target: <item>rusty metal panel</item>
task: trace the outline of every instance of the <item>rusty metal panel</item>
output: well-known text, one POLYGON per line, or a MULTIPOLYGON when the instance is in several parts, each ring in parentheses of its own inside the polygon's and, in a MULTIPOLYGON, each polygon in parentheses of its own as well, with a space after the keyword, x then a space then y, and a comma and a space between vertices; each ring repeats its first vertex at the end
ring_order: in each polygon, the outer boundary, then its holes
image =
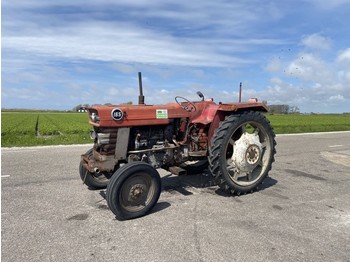
POLYGON ((130 128, 118 128, 117 138, 116 142, 115 159, 119 160, 123 160, 126 159, 128 146, 130 130, 130 128))

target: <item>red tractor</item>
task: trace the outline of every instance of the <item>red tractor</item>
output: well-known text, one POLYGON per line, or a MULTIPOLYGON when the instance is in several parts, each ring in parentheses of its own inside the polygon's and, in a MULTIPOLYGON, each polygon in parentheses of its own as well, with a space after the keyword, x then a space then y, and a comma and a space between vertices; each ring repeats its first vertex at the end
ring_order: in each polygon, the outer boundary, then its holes
POLYGON ((255 99, 249 102, 228 104, 216 103, 211 99, 205 99, 201 92, 197 92, 200 101, 192 101, 180 96, 175 96, 175 102, 161 105, 144 105, 141 76, 139 72, 140 91, 139 104, 135 105, 124 104, 118 105, 95 105, 88 108, 89 122, 93 127, 91 137, 94 141, 93 148, 81 156, 80 169, 80 177, 87 186, 92 189, 102 189, 107 187, 106 198, 109 207, 119 220, 130 219, 142 216, 149 212, 156 204, 161 192, 161 179, 156 169, 162 168, 174 174, 181 175, 190 172, 198 172, 208 168, 212 174, 218 186, 227 193, 239 195, 253 192, 268 174, 274 161, 275 149, 275 135, 269 122, 262 113, 267 112, 266 106, 255 99))

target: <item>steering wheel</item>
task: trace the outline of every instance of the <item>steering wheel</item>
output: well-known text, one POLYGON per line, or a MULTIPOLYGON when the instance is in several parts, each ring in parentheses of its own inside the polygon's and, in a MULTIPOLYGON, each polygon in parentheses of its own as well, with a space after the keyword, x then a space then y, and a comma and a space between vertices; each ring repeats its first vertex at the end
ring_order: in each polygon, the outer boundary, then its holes
MULTIPOLYGON (((195 106, 192 102, 185 98, 180 96, 176 96, 175 99, 176 103, 187 112, 194 112, 196 111, 196 107, 195 106), (182 105, 180 101, 179 103, 179 100, 183 100, 187 103, 186 105, 182 105), (191 106, 190 108, 188 107, 191 106)), ((182 103, 184 103, 183 101, 182 103)))

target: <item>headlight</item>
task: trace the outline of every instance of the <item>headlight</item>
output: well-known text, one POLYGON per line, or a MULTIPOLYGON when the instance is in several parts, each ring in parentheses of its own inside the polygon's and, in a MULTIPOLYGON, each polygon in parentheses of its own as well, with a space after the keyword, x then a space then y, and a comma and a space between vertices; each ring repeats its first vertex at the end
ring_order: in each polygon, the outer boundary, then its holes
POLYGON ((100 119, 97 113, 93 112, 92 112, 90 116, 91 120, 96 123, 100 121, 100 119))
POLYGON ((90 138, 94 140, 95 140, 95 139, 97 136, 96 132, 93 130, 91 131, 90 132, 90 138))

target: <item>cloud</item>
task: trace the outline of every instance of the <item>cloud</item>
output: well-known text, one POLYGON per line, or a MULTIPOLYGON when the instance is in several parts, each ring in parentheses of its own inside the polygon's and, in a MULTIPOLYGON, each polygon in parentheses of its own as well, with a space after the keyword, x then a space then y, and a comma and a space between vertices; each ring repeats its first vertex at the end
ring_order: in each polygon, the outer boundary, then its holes
POLYGON ((161 64, 187 66, 231 66, 239 64, 246 64, 246 61, 237 57, 219 53, 209 46, 199 41, 191 41, 191 39, 183 39, 181 41, 165 34, 160 34, 154 31, 138 28, 128 24, 118 23, 113 25, 102 23, 87 24, 78 27, 70 28, 70 32, 57 32, 54 34, 41 35, 37 33, 31 36, 4 36, 2 40, 3 48, 8 52, 22 52, 74 59, 93 60, 102 61, 130 63, 140 63, 161 64))
POLYGON ((335 72, 330 69, 330 64, 324 61, 318 56, 312 53, 300 53, 293 61, 292 60, 286 70, 286 74, 297 78, 301 80, 313 82, 317 83, 321 82, 322 83, 332 83, 336 77, 335 72))
POLYGON ((263 91, 258 92, 258 97, 264 100, 267 100, 269 104, 285 104, 298 106, 304 112, 344 112, 349 111, 350 95, 350 87, 349 83, 350 77, 350 48, 342 49, 340 52, 332 49, 332 39, 327 36, 316 34, 312 34, 301 38, 301 42, 304 48, 297 52, 288 56, 284 56, 274 57, 270 59, 265 67, 266 71, 271 74, 270 82, 263 91))
POLYGON ((328 101, 335 102, 341 102, 345 101, 345 100, 344 96, 343 96, 339 94, 338 95, 334 95, 330 97, 329 97, 328 101))
POLYGON ((322 36, 318 34, 314 34, 306 36, 302 39, 302 44, 307 47, 309 48, 316 49, 325 50, 329 50, 331 47, 331 41, 329 38, 322 36))
POLYGON ((131 74, 135 73, 135 67, 133 65, 127 64, 118 63, 114 63, 113 66, 113 68, 120 72, 124 73, 125 74, 131 74))
POLYGON ((349 64, 350 60, 350 48, 348 48, 340 52, 337 58, 337 61, 340 62, 348 62, 349 64))
POLYGON ((246 52, 259 46, 280 45, 286 43, 280 39, 271 38, 255 34, 252 26, 259 21, 261 17, 265 17, 266 21, 271 21, 281 18, 283 14, 281 7, 275 4, 269 4, 267 9, 258 7, 244 1, 229 2, 222 0, 214 2, 209 1, 177 2, 155 0, 151 3, 147 1, 119 1, 101 0, 97 5, 95 1, 84 1, 78 0, 74 2, 63 0, 56 3, 41 0, 17 1, 8 1, 3 2, 4 10, 2 45, 5 53, 18 53, 30 55, 40 55, 57 58, 90 60, 123 63, 123 67, 115 68, 124 73, 132 69, 125 64, 137 63, 184 66, 237 67, 258 62, 256 60, 241 56, 242 51, 246 52), (232 19, 232 13, 239 13, 239 19, 232 19), (271 17, 265 14, 271 12, 271 17))
POLYGON ((270 80, 270 85, 263 91, 258 93, 258 97, 262 100, 267 100, 269 104, 287 104, 293 106, 298 106, 302 112, 336 112, 341 109, 345 113, 348 109, 348 104, 350 100, 349 96, 346 97, 346 90, 335 86, 331 86, 323 84, 316 84, 312 86, 306 85, 303 82, 295 85, 289 83, 279 78, 275 78, 270 80))
POLYGON ((278 58, 272 58, 265 67, 265 71, 266 70, 271 73, 280 71, 282 68, 282 63, 280 59, 278 58))
POLYGON ((348 4, 350 4, 350 0, 331 0, 327 1, 321 0, 305 0, 311 2, 318 7, 322 9, 323 9, 327 10, 332 9, 348 4))

